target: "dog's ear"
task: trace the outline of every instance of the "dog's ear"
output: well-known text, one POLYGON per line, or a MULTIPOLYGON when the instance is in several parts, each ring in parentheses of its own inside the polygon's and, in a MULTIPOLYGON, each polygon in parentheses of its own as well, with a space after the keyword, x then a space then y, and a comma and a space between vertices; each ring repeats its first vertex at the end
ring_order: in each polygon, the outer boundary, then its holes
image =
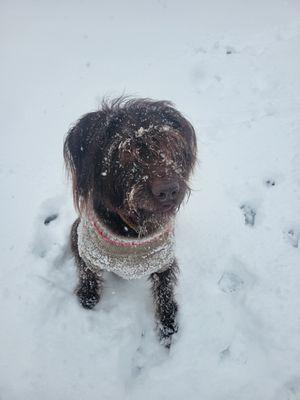
POLYGON ((95 165, 101 161, 101 138, 104 142, 105 131, 106 113, 98 111, 84 115, 68 132, 64 144, 64 158, 67 170, 71 176, 73 185, 73 196, 76 209, 80 212, 87 206, 92 194, 94 186, 95 165))

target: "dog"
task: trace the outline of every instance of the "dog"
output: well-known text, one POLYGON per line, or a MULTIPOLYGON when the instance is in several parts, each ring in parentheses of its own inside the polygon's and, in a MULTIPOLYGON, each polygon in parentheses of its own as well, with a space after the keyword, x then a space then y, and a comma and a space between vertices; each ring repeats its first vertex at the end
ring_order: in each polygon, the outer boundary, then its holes
POLYGON ((91 309, 99 302, 103 289, 103 270, 111 271, 125 279, 132 279, 148 276, 151 283, 158 332, 160 340, 166 347, 170 347, 172 337, 178 330, 177 316, 178 305, 173 294, 179 270, 174 251, 174 218, 183 201, 190 193, 188 182, 196 160, 197 148, 195 131, 191 124, 174 106, 171 102, 136 98, 121 97, 111 100, 104 100, 100 109, 83 116, 68 132, 64 144, 64 157, 67 169, 72 180, 74 205, 80 217, 73 223, 71 230, 71 248, 78 271, 79 282, 75 292, 83 308, 91 309))

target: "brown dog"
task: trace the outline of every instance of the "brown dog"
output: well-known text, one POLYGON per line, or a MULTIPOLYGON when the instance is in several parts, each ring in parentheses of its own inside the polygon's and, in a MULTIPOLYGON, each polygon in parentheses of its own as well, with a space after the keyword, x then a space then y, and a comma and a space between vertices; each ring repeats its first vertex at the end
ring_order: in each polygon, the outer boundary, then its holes
POLYGON ((153 296, 160 338, 168 348, 171 343, 171 337, 178 330, 176 316, 178 307, 174 297, 174 289, 178 268, 173 249, 173 220, 185 196, 189 193, 188 180, 196 159, 196 139, 193 127, 169 102, 144 99, 133 99, 119 98, 109 102, 103 102, 101 110, 84 115, 68 133, 64 145, 64 156, 67 167, 72 177, 74 202, 80 217, 73 224, 71 232, 71 244, 79 274, 79 282, 76 292, 82 306, 91 309, 97 304, 101 296, 103 284, 102 270, 111 271, 126 279, 138 278, 142 276, 149 276, 152 283, 153 296))

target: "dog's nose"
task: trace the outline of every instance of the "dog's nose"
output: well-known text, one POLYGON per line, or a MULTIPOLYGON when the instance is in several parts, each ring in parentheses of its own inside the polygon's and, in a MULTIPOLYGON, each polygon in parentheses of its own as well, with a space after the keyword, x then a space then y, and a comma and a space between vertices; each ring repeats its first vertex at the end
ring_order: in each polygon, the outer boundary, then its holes
POLYGON ((162 204, 168 204, 170 205, 176 203, 177 199, 178 199, 179 191, 180 187, 178 182, 173 180, 161 180, 157 179, 153 181, 151 188, 153 194, 156 199, 162 204))

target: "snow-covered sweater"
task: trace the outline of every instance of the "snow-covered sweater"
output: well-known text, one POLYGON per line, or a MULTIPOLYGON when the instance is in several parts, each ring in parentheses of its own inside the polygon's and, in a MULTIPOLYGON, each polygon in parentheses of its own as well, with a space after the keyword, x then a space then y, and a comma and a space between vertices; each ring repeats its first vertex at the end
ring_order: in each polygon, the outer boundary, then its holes
POLYGON ((166 226, 156 233, 143 239, 131 238, 125 238, 112 232, 95 216, 82 216, 78 228, 78 249, 81 257, 90 269, 96 272, 103 270, 111 271, 125 279, 134 279, 149 275, 155 272, 161 272, 169 268, 173 262, 175 257, 174 252, 174 227, 173 222, 166 226))

